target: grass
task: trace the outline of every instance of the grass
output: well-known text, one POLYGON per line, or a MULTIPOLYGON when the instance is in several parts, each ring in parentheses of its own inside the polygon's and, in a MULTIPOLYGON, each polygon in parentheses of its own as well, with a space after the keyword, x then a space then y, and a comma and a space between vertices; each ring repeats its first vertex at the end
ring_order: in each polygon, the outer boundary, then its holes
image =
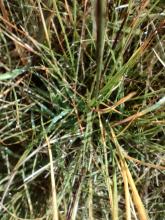
POLYGON ((165 215, 164 207, 165 203, 164 189, 165 161, 164 157, 165 149, 165 115, 164 111, 165 101, 165 63, 164 6, 163 1, 128 1, 126 5, 123 1, 68 1, 57 1, 53 0, 45 1, 24 0, 6 1, 2 0, 0 4, 0 127, 0 216, 1 220, 16 219, 42 219, 65 220, 84 219, 95 220, 108 219, 163 220, 165 215))

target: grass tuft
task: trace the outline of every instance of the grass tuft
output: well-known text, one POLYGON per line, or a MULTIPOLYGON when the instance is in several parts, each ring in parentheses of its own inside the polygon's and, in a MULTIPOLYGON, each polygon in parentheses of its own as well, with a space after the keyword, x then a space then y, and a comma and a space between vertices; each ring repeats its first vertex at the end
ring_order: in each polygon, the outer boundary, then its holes
POLYGON ((1 164, 0 175, 0 219, 43 219, 64 220, 87 219, 91 220, 118 219, 154 220, 163 219, 165 215, 164 206, 165 202, 164 189, 165 162, 164 158, 165 150, 165 115, 164 111, 165 103, 164 89, 165 63, 164 5, 162 0, 152 1, 91 1, 87 0, 81 1, 64 1, 20 0, 8 1, 0 0, 0 160, 1 164))

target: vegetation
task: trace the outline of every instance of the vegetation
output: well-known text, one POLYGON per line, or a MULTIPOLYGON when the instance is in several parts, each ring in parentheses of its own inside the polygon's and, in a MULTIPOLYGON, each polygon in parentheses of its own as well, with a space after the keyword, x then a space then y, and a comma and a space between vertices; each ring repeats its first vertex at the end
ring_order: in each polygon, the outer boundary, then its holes
POLYGON ((0 173, 0 219, 4 220, 13 219, 48 219, 58 220, 62 219, 71 220, 78 219, 85 220, 118 219, 161 220, 165 219, 165 160, 164 156, 165 150, 165 113, 164 109, 165 103, 165 22, 164 18, 165 14, 163 0, 151 1, 144 0, 140 1, 72 0, 57 1, 53 0, 46 1, 36 0, 14 0, 10 1, 0 0, 0 160, 1 164, 0 173))

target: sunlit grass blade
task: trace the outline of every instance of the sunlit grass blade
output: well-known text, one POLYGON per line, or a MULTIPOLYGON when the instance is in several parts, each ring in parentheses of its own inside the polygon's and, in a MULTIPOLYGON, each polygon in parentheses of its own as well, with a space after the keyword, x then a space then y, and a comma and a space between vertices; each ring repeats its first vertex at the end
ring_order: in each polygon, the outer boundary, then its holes
POLYGON ((121 150, 121 148, 118 142, 115 134, 112 128, 111 127, 111 132, 113 140, 116 146, 119 156, 121 164, 121 165, 124 169, 126 173, 128 180, 128 182, 130 186, 132 192, 132 196, 135 206, 136 206, 139 217, 140 220, 145 220, 149 219, 145 209, 138 192, 134 181, 130 172, 127 165, 123 154, 121 150))

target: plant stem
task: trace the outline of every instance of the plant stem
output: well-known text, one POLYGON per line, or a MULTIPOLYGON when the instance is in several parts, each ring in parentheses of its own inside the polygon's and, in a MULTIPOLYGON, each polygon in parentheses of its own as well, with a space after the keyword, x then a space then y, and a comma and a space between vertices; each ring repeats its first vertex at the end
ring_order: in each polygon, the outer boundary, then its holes
POLYGON ((97 0, 96 3, 96 19, 97 33, 96 50, 96 63, 97 61, 96 74, 95 81, 94 94, 93 92, 94 97, 97 97, 99 93, 101 77, 101 75, 103 67, 103 57, 104 47, 105 29, 105 18, 106 4, 106 0, 97 0))

